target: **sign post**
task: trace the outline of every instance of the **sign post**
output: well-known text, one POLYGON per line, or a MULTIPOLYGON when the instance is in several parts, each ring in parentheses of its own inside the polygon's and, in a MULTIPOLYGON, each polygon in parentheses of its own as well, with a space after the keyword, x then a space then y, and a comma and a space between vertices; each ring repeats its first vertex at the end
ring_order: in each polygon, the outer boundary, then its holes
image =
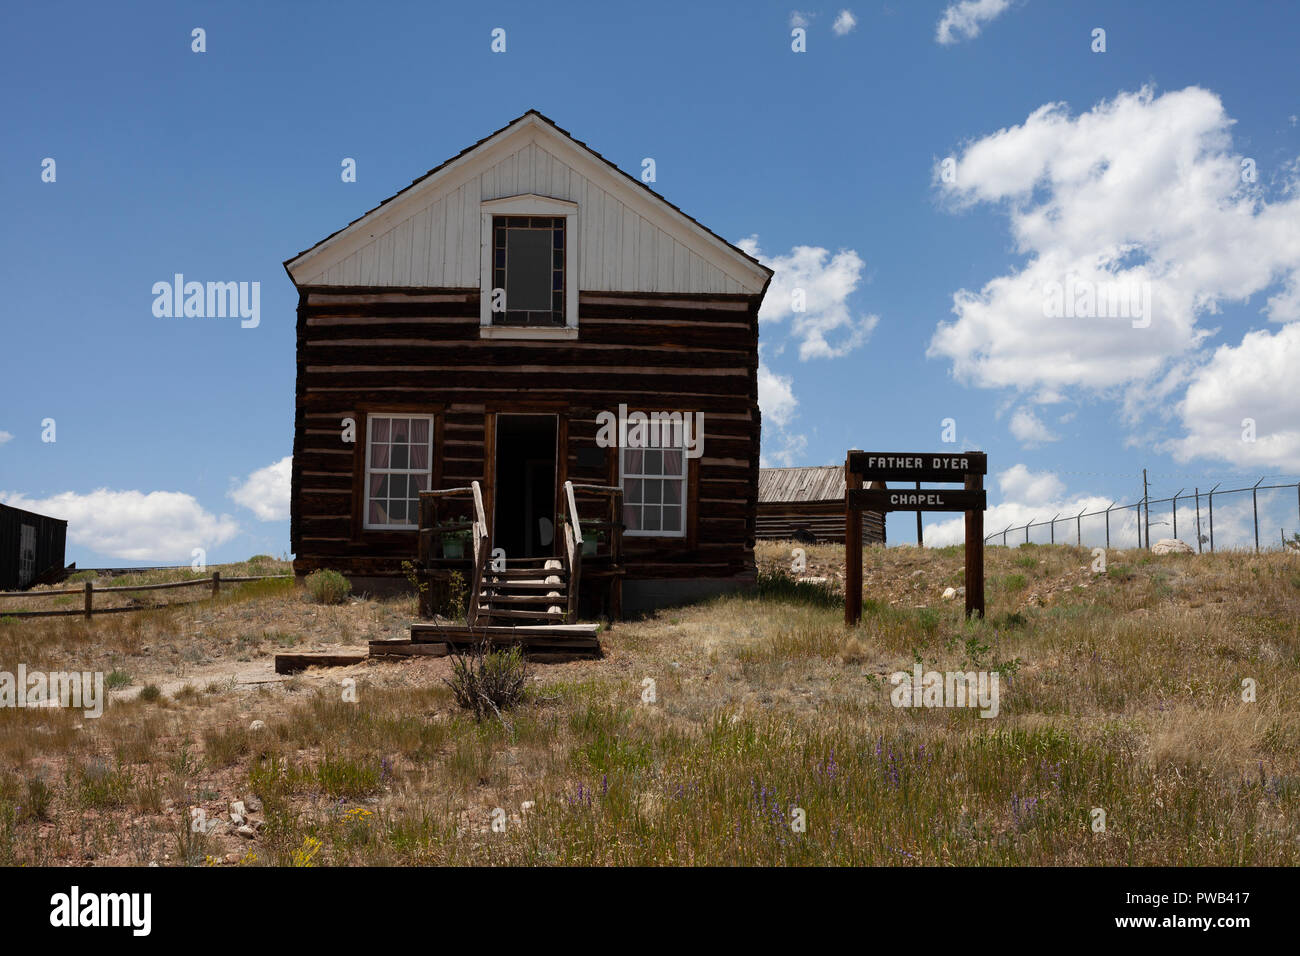
POLYGON ((965 596, 966 616, 985 614, 983 555, 983 519, 987 501, 982 478, 987 472, 987 455, 982 452, 948 453, 871 453, 851 449, 846 455, 845 472, 846 537, 845 622, 852 626, 861 618, 862 585, 861 511, 917 511, 919 520, 921 511, 963 512, 965 516, 965 596), (964 484, 961 489, 920 488, 921 481, 964 484), (915 482, 916 490, 888 489, 886 481, 915 482), (869 488, 863 488, 864 481, 870 481, 869 488))

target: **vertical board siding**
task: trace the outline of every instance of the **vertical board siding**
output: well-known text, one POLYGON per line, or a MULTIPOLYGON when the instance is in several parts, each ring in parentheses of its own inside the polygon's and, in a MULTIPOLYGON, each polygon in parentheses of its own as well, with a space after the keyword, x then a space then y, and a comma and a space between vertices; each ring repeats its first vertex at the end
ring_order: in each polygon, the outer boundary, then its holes
POLYGON ((720 269, 588 179, 538 143, 531 141, 463 184, 430 195, 427 204, 335 264, 301 281, 302 286, 380 286, 394 288, 478 288, 482 201, 532 193, 578 203, 579 287, 583 291, 718 294, 746 294, 742 282, 720 269))

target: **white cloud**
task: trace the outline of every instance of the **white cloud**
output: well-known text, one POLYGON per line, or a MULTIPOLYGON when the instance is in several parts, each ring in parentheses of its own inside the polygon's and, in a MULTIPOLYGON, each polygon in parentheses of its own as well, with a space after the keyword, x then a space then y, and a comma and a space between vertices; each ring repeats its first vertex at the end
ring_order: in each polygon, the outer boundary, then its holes
POLYGON ((857 24, 856 18, 850 10, 846 9, 842 9, 837 16, 832 26, 833 32, 838 36, 844 36, 853 30, 857 24))
POLYGON ((1052 472, 1032 472, 1023 464, 1018 463, 1005 471, 998 474, 997 479, 1000 491, 1004 498, 1017 499, 1025 505, 1038 506, 1061 495, 1065 489, 1064 483, 1052 472))
POLYGON ((760 311, 760 322, 774 324, 791 317, 791 332, 800 342, 800 359, 842 357, 865 343, 880 320, 875 314, 854 317, 847 300, 859 284, 865 264, 854 250, 842 250, 833 256, 823 247, 797 246, 787 255, 767 256, 760 249, 757 235, 737 242, 740 248, 773 270, 774 274, 760 311), (795 311, 795 291, 801 291, 804 298, 804 311, 795 311))
POLYGON ((110 557, 136 561, 190 561, 192 548, 212 549, 232 539, 240 531, 235 519, 228 515, 215 516, 207 511, 190 495, 178 492, 117 491, 101 488, 86 494, 66 492, 39 499, 12 492, 0 492, 0 499, 9 505, 68 520, 68 537, 71 543, 110 557))
POLYGON ((759 463, 764 467, 775 465, 792 466, 798 461, 806 450, 807 440, 806 436, 788 430, 797 409, 798 401, 793 392, 793 378, 774 373, 763 361, 761 355, 757 378, 759 402, 763 423, 763 438, 759 463))
MULTIPOLYGON (((1102 512, 1112 503, 1110 499, 1093 495, 1065 496, 1065 484, 1052 472, 1032 472, 1024 464, 1017 464, 995 476, 1003 502, 986 509, 983 527, 987 536, 997 535, 996 543, 1000 543, 1003 529, 1011 528, 1007 543, 1011 546, 1024 541, 1024 524, 1031 522, 1047 522, 1057 515, 1062 516, 1056 524, 1056 541, 1073 543, 1076 539, 1075 517, 1081 513, 1102 512)), ((927 545, 940 547, 965 541, 964 517, 959 515, 953 518, 925 525, 924 538, 927 545)), ((1131 547, 1136 546, 1136 522, 1135 511, 1113 511, 1110 519, 1111 539, 1114 546, 1131 547)), ((1105 543, 1105 518, 1084 518, 1081 524, 1083 543, 1090 546, 1105 543)), ((1047 541, 1051 536, 1049 527, 1032 528, 1031 541, 1047 541)))
POLYGON ((1231 121, 1215 93, 1194 87, 1158 96, 1149 88, 1122 94, 1073 119, 1063 104, 1047 104, 1034 111, 1022 125, 999 131, 967 145, 959 158, 954 182, 939 184, 944 197, 958 208, 987 202, 1006 211, 1017 249, 1028 258, 1022 267, 991 279, 977 292, 962 289, 954 295, 955 320, 938 325, 927 354, 949 359, 958 379, 983 387, 1007 387, 1060 399, 1071 388, 1124 398, 1129 416, 1172 402, 1196 367, 1199 349, 1216 330, 1199 326, 1200 317, 1217 313, 1221 305, 1275 289, 1262 308, 1273 322, 1300 319, 1300 184, 1295 165, 1283 167, 1282 199, 1268 203, 1257 186, 1242 182, 1242 157, 1232 152, 1231 121), (1086 289, 1089 281, 1098 292, 1112 286, 1150 294, 1149 327, 1135 327, 1132 318, 1050 318, 1049 294, 1055 287, 1086 289))
POLYGON ((790 12, 789 23, 790 28, 805 28, 809 25, 810 19, 816 15, 815 13, 794 10, 790 12))
POLYGON ((1186 435, 1162 446, 1181 462, 1197 457, 1220 459, 1245 468, 1284 467, 1290 472, 1300 472, 1300 323, 1292 323, 1275 332, 1260 330, 1247 333, 1238 346, 1221 345, 1207 363, 1194 372, 1182 402, 1176 408, 1186 435), (1243 440, 1243 420, 1250 418, 1255 423, 1255 441, 1243 440))
POLYGON ((253 512, 260 521, 273 521, 287 519, 290 513, 290 499, 292 456, 287 456, 277 462, 254 471, 241 483, 229 492, 229 498, 253 512))
POLYGON ((793 381, 791 377, 777 374, 760 361, 757 378, 759 403, 764 421, 783 427, 790 422, 798 403, 793 391, 793 381))
POLYGON ((948 5, 937 25, 935 39, 940 44, 949 45, 977 37, 985 25, 1003 13, 1010 5, 1010 0, 963 0, 948 5))
POLYGON ((1024 445, 1034 445, 1059 440, 1059 436, 1055 435, 1038 417, 1032 409, 1027 407, 1021 407, 1014 413, 1010 422, 1010 429, 1014 437, 1024 445))
POLYGON ((12 440, 14 436, 10 433, 6 431, 0 430, 0 446, 12 440))

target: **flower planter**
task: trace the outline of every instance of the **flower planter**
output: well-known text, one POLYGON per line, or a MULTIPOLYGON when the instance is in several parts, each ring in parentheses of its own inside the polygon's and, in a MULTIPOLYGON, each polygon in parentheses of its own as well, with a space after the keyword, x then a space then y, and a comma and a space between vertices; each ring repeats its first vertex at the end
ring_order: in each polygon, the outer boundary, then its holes
POLYGON ((465 543, 462 539, 442 538, 442 549, 443 557, 447 559, 463 559, 465 552, 465 543))

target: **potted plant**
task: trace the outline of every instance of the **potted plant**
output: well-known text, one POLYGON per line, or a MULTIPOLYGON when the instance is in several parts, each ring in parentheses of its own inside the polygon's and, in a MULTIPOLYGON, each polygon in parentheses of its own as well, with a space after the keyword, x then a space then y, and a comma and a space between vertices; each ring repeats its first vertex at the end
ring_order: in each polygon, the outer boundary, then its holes
POLYGON ((447 559, 462 559, 465 555, 465 549, 470 537, 470 533, 467 529, 458 531, 445 533, 441 536, 442 550, 443 557, 447 559))
POLYGON ((603 543, 605 538, 605 534, 603 530, 593 530, 589 531, 584 529, 583 538, 582 552, 584 556, 592 556, 596 555, 599 544, 603 543))

